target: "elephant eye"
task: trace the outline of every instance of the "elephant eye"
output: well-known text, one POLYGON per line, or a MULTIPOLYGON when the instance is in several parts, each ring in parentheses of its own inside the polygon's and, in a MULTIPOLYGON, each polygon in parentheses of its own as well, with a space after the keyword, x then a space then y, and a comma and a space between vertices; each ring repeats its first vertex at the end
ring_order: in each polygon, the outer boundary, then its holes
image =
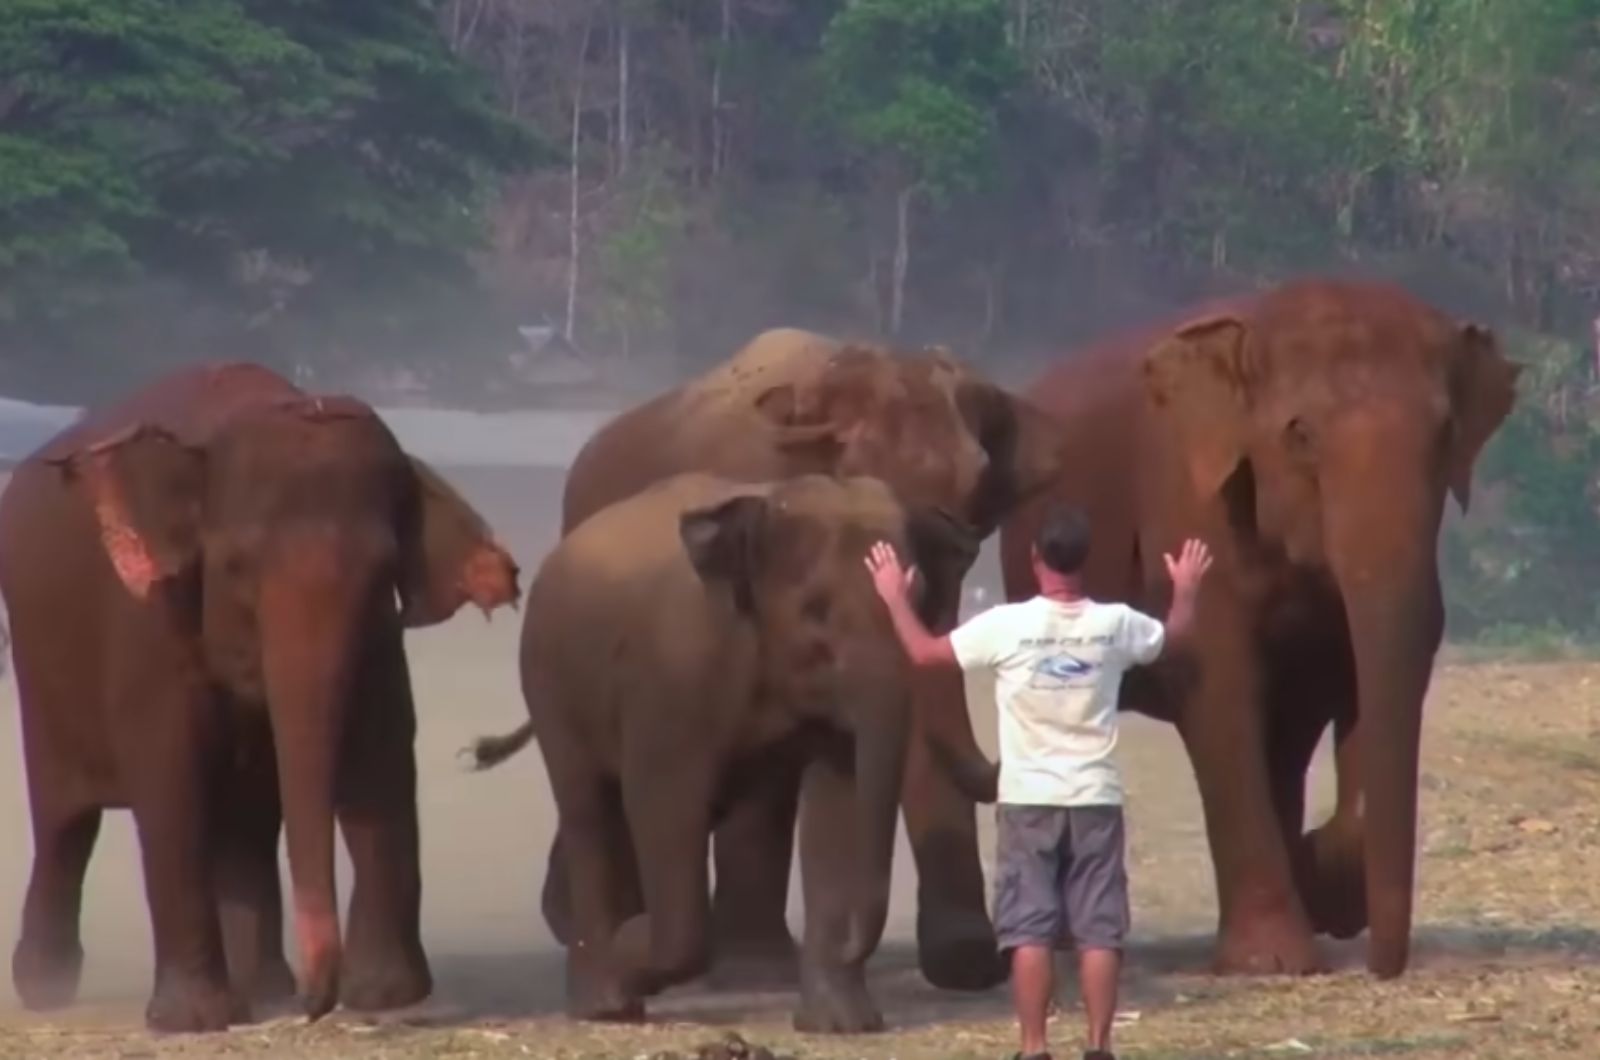
POLYGON ((808 597, 804 602, 801 609, 804 617, 809 620, 820 624, 827 621, 831 608, 831 598, 825 593, 817 593, 808 597))
POLYGON ((1283 430, 1285 446, 1293 453, 1297 455, 1309 455, 1313 442, 1312 435, 1309 427, 1301 417, 1296 416, 1289 419, 1283 430))

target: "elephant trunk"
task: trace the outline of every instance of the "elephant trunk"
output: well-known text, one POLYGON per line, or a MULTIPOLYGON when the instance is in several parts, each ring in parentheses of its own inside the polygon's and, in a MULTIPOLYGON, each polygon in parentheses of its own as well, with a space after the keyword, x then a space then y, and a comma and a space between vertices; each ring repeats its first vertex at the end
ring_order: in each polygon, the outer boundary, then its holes
MULTIPOLYGON (((993 804, 997 798, 999 764, 989 760, 978 743, 967 706, 963 676, 959 672, 938 668, 923 668, 911 674, 916 707, 911 726, 912 738, 925 740, 935 761, 962 795, 978 803, 993 804)), ((934 634, 947 634, 958 625, 961 593, 960 582, 927 599, 920 609, 922 618, 934 634)))
POLYGON ((262 663, 274 740, 293 895, 293 915, 301 962, 302 998, 307 1016, 314 1021, 329 1012, 337 1002, 341 959, 341 934, 335 875, 334 831, 337 772, 355 661, 358 654, 362 593, 346 591, 347 577, 332 570, 319 570, 304 552, 294 559, 295 570, 264 576, 260 591, 262 663))
POLYGON ((1060 421, 1033 402, 1005 394, 1000 400, 1003 407, 986 416, 981 441, 990 461, 972 501, 969 517, 981 536, 988 537, 1018 507, 1039 495, 1056 481, 1065 466, 1065 435, 1060 421))
POLYGON ((997 800, 1000 765, 988 759, 977 742, 966 704, 962 674, 930 669, 915 674, 917 710, 913 727, 914 738, 926 739, 933 759, 949 778, 958 792, 975 803, 992 804, 997 800))
POLYGON ((1379 519, 1347 518, 1343 525, 1330 526, 1330 549, 1335 576, 1343 597, 1355 663, 1358 698, 1357 721, 1351 737, 1360 766, 1361 811, 1365 856, 1365 888, 1370 930, 1368 965, 1371 972, 1387 979, 1403 972, 1408 961, 1413 898, 1420 735, 1423 704, 1443 627, 1443 608, 1436 568, 1435 542, 1442 503, 1433 504, 1431 517, 1424 497, 1413 512, 1396 512, 1392 503, 1379 519))

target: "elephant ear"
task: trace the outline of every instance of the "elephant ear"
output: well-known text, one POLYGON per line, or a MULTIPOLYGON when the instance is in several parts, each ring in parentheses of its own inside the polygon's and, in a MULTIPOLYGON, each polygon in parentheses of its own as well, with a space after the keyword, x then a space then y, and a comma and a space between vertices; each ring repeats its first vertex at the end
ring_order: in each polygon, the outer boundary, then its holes
POLYGON ((123 586, 137 599, 148 600, 157 585, 198 571, 200 554, 200 525, 204 494, 205 462, 203 451, 187 445, 167 430, 145 424, 138 424, 89 444, 58 451, 48 448, 40 455, 43 462, 57 469, 67 481, 82 490, 93 512, 101 545, 123 586))
POLYGON ((980 543, 978 535, 944 509, 928 508, 908 512, 906 525, 907 543, 924 585, 921 608, 924 619, 942 630, 953 626, 959 611, 961 583, 978 556, 980 543))
POLYGON ((407 627, 420 628, 446 621, 469 601, 487 616, 504 604, 515 608, 520 595, 518 566, 506 550, 497 543, 487 523, 435 470, 417 458, 408 456, 416 487, 401 526, 401 570, 398 582, 403 621, 407 627))
POLYGON ((1449 456, 1449 486, 1463 512, 1469 506, 1473 466, 1483 447, 1509 414, 1515 402, 1516 382, 1522 370, 1521 366, 1503 358, 1492 330, 1473 324, 1465 324, 1460 330, 1460 351, 1452 380, 1455 429, 1449 456))
POLYGON ((765 529, 768 511, 766 499, 747 495, 733 498, 710 507, 686 511, 680 517, 680 537, 690 561, 700 578, 707 583, 722 582, 733 588, 735 602, 742 613, 753 614, 753 583, 761 537, 765 529))
POLYGON ((1254 372, 1246 351, 1247 326, 1233 315, 1215 315, 1187 323, 1147 352, 1143 366, 1144 383, 1153 404, 1174 419, 1187 459, 1192 484, 1201 498, 1217 494, 1246 455, 1246 430, 1254 372))

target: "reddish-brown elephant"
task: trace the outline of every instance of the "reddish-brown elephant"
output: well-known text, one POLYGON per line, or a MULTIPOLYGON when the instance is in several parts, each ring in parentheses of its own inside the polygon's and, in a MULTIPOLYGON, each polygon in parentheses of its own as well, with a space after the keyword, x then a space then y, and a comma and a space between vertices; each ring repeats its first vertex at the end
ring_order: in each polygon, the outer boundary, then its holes
POLYGON ((1408 961, 1412 910, 1419 735, 1423 702, 1444 623, 1435 549, 1447 491, 1465 508, 1475 457, 1512 408, 1518 368, 1501 357, 1491 332, 1454 321, 1391 285, 1309 280, 1201 309, 1181 322, 1108 341, 1063 360, 1032 392, 1065 423, 1070 456, 1055 488, 1002 528, 1002 554, 1008 599, 1034 593, 1027 547, 1047 500, 1063 497, 1088 509, 1095 531, 1087 585, 1090 594, 1162 613, 1168 588, 1160 557, 1190 535, 1210 542, 1217 564, 1199 599, 1199 625, 1188 652, 1128 676, 1123 706, 1176 723, 1200 786, 1219 896, 1218 968, 1243 972, 1307 972, 1321 966, 1313 931, 1351 938, 1370 923, 1369 967, 1382 977, 1399 974, 1408 961), (1315 746, 1331 723, 1336 741, 1339 804, 1331 820, 1303 837, 1305 778, 1315 746))
MULTIPOLYGON (((941 350, 901 351, 840 341, 794 328, 762 332, 728 361, 703 376, 620 416, 588 442, 570 471, 564 500, 563 527, 567 532, 601 509, 679 472, 704 471, 737 481, 768 481, 809 473, 873 476, 887 483, 907 506, 947 511, 982 538, 1023 500, 1048 484, 1061 466, 1061 431, 1045 413, 971 372, 941 350)), ((972 746, 959 678, 937 675, 923 679, 904 772, 902 812, 919 872, 917 930, 921 969, 930 982, 945 988, 985 989, 1005 977, 987 914, 973 803, 932 760, 922 732, 929 725, 959 727, 940 747, 972 746)), ((717 978, 740 984, 792 981, 797 963, 785 920, 799 777, 771 770, 764 788, 754 788, 720 820, 715 836, 716 884, 714 911, 717 978)), ((947 629, 957 617, 964 568, 939 571, 928 605, 929 620, 947 629)), ((568 940, 569 901, 558 859, 559 835, 546 874, 545 915, 557 937, 568 940)))
POLYGON ((421 939, 413 709, 402 630, 443 621, 469 601, 487 610, 516 600, 517 568, 476 513, 431 470, 407 456, 373 410, 350 398, 308 396, 267 370, 246 364, 179 371, 79 421, 20 465, 0 504, 0 586, 11 616, 35 854, 12 968, 17 992, 30 1008, 67 1004, 75 994, 82 961, 79 927, 80 887, 104 808, 130 808, 136 822, 155 947, 155 983, 146 1021, 163 1030, 215 1029, 250 1016, 251 1003, 294 991, 283 953, 277 850, 280 818, 286 832, 305 1008, 314 1019, 341 1000, 355 1008, 384 1008, 414 1002, 432 991, 421 939), (356 870, 347 939, 341 939, 334 871, 335 816, 356 870))

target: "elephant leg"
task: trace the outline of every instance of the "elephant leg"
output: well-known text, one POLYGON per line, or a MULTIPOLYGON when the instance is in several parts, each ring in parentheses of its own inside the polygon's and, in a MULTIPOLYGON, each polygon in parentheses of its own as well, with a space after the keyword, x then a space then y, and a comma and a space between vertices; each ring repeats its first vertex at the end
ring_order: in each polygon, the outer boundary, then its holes
POLYGON ((856 924, 861 912, 857 907, 863 847, 857 826, 860 813, 850 749, 841 741, 828 741, 805 769, 801 802, 800 825, 801 870, 805 921, 801 966, 801 994, 794 1020, 795 1029, 809 1033, 858 1033, 882 1030, 884 1020, 866 985, 865 966, 878 940, 857 938, 856 924))
POLYGON ((192 701, 155 715, 159 722, 142 724, 138 733, 124 733, 120 744, 128 750, 121 765, 131 780, 131 806, 136 825, 155 948, 155 989, 146 1009, 146 1022, 154 1030, 178 1032, 226 1029, 233 1011, 212 877, 211 827, 207 818, 221 786, 211 782, 215 774, 213 704, 192 701))
POLYGON ((1305 827, 1306 780, 1316 747, 1326 726, 1325 716, 1306 709, 1317 705, 1314 695, 1273 713, 1268 744, 1268 760, 1273 802, 1282 834, 1289 850, 1296 888, 1315 930, 1317 926, 1318 875, 1311 845, 1302 835, 1305 827))
MULTIPOLYGON (((562 835, 558 825, 549 853, 541 900, 542 914, 554 938, 564 946, 570 946, 574 936, 570 876, 562 860, 562 835)), ((615 866, 614 895, 615 913, 619 922, 644 911, 643 899, 640 892, 639 873, 632 846, 618 808, 613 826, 606 829, 611 865, 615 866)))
POLYGON ((18 997, 29 1010, 47 1010, 70 1004, 77 995, 83 960, 80 932, 82 883, 100 828, 101 810, 70 746, 57 741, 52 723, 73 717, 86 707, 82 698, 87 692, 65 668, 52 665, 53 655, 28 650, 57 639, 54 630, 35 626, 13 612, 13 662, 19 697, 34 855, 22 912, 21 929, 12 954, 13 981, 18 997))
POLYGON ((269 732, 256 734, 247 759, 236 763, 225 780, 225 794, 219 799, 213 840, 214 876, 225 957, 234 1000, 234 1020, 245 1021, 258 1006, 272 1008, 293 999, 297 987, 284 950, 283 901, 279 878, 278 846, 281 815, 271 737, 269 732))
POLYGON ((710 966, 711 946, 708 865, 712 799, 717 770, 714 763, 690 749, 650 746, 640 739, 622 759, 623 806, 640 873, 645 912, 624 921, 613 938, 612 957, 630 991, 645 997, 706 974, 710 966))
POLYGON ((1312 759, 1326 723, 1323 719, 1305 716, 1288 716, 1273 711, 1268 725, 1267 760, 1273 805, 1284 840, 1292 850, 1299 842, 1305 823, 1306 781, 1312 759))
POLYGON ((715 942, 712 981, 720 987, 743 989, 792 986, 798 982, 798 952, 787 924, 787 903, 800 784, 800 761, 797 755, 763 756, 737 784, 737 791, 715 831, 713 847, 715 870, 712 929, 715 942))
POLYGON ((924 713, 929 710, 965 712, 964 689, 958 674, 928 674, 919 676, 903 779, 902 814, 917 869, 917 936, 920 972, 935 987, 954 990, 987 990, 1007 977, 987 908, 974 801, 962 794, 937 760, 924 730, 924 713))
POLYGON ((399 629, 385 632, 368 663, 356 711, 346 732, 338 797, 338 822, 351 858, 353 878, 340 1000, 348 1008, 363 1011, 387 1010, 418 1003, 430 995, 434 984, 420 937, 421 883, 416 767, 414 754, 415 712, 399 629))
POLYGON ((554 867, 569 879, 564 891, 572 897, 567 948, 567 1011, 573 1019, 602 1021, 635 1021, 644 1017, 643 991, 626 977, 612 946, 624 918, 620 913, 619 895, 628 887, 614 853, 619 846, 630 842, 617 786, 597 776, 572 777, 577 770, 568 767, 558 779, 553 768, 552 780, 561 819, 557 851, 553 851, 554 867))
POLYGON ((13 985, 24 1005, 31 1010, 48 1010, 68 1005, 75 999, 81 975, 83 952, 80 939, 80 916, 83 878, 99 831, 102 810, 95 805, 63 803, 35 779, 39 773, 30 768, 31 810, 34 839, 34 860, 23 909, 20 937, 12 954, 13 985))
POLYGON ((561 831, 559 825, 551 842, 544 881, 541 893, 541 912, 552 935, 562 946, 571 946, 574 937, 572 900, 569 877, 562 859, 563 848, 561 831))
POLYGON ((1196 682, 1178 711, 1178 726, 1198 781, 1214 868, 1219 901, 1219 935, 1214 964, 1221 973, 1307 973, 1323 968, 1293 876, 1289 848, 1274 800, 1268 761, 1269 751, 1253 654, 1248 647, 1212 622, 1196 682))
POLYGON ((1333 817, 1307 834, 1301 844, 1301 890, 1315 929, 1336 938, 1349 940, 1368 927, 1364 854, 1359 749, 1353 735, 1355 727, 1354 709, 1346 709, 1337 716, 1334 724, 1337 803, 1333 817))

